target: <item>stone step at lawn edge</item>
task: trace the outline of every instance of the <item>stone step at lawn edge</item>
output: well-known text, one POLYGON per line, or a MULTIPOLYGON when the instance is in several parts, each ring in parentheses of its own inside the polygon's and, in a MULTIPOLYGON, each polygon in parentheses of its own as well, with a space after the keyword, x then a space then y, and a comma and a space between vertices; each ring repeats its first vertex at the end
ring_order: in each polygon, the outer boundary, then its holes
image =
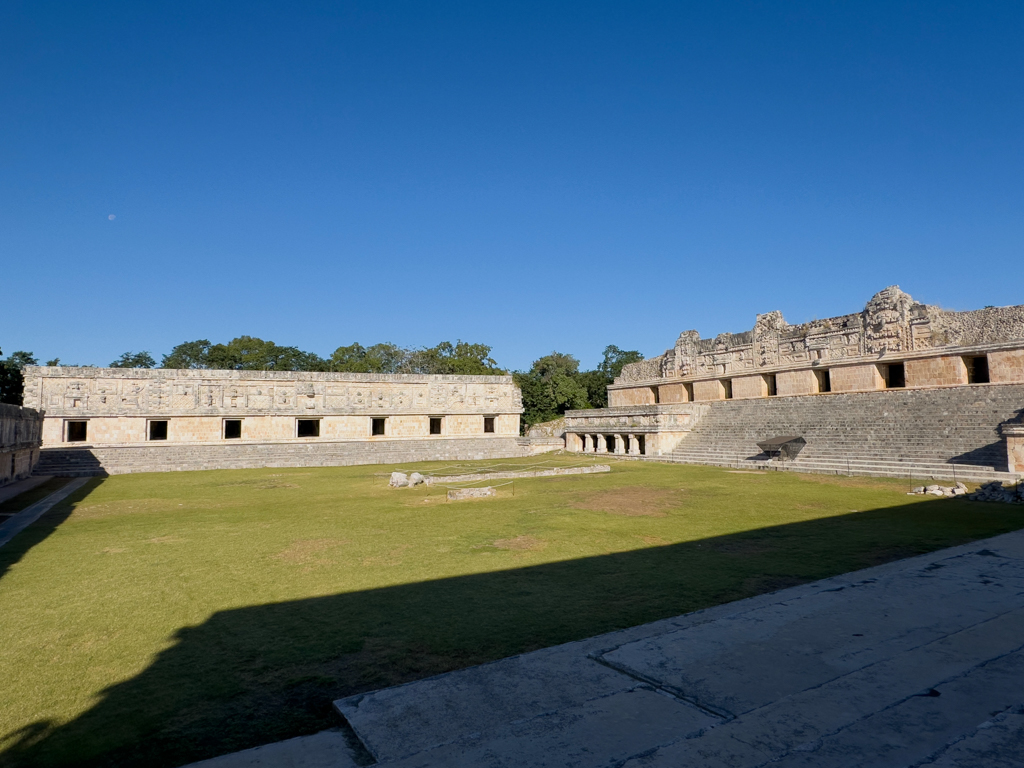
POLYGON ((1012 483, 1022 479, 1020 475, 1002 471, 976 472, 933 470, 922 468, 895 468, 885 465, 868 468, 858 467, 854 468, 818 467, 813 465, 771 464, 764 462, 742 461, 714 461, 683 459, 677 459, 670 456, 660 457, 641 457, 652 461, 690 465, 712 466, 735 469, 772 471, 849 476, 886 477, 909 479, 961 480, 975 482, 985 482, 996 480, 1006 483, 1012 483))
POLYGON ((137 472, 190 471, 209 469, 224 469, 349 466, 375 464, 397 464, 436 460, 445 461, 490 460, 533 456, 528 447, 520 446, 514 437, 403 441, 397 440, 373 442, 348 441, 308 443, 290 445, 254 443, 227 445, 205 445, 133 446, 43 449, 35 472, 58 476, 96 476, 137 472))

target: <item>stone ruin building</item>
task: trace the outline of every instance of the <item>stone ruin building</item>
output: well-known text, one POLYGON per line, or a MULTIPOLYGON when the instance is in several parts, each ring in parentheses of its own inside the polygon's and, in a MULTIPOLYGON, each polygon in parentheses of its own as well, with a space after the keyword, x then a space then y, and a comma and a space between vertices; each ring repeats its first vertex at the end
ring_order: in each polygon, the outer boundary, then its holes
POLYGON ((982 480, 1011 479, 1024 469, 1024 305, 954 313, 917 302, 894 285, 874 295, 862 312, 789 326, 778 311, 757 316, 752 330, 702 339, 696 331, 685 331, 665 354, 625 366, 609 389, 609 408, 566 412, 563 439, 540 434, 520 439, 521 396, 511 376, 448 376, 195 370, 26 367, 24 409, 0 415, 0 437, 11 440, 13 460, 0 450, 0 478, 25 474, 38 459, 37 474, 75 474, 275 466, 304 466, 507 458, 563 447, 575 452, 654 458, 678 462, 838 473, 982 480), (35 443, 24 438, 36 428, 35 443))
POLYGON ((502 458, 529 454, 536 447, 519 437, 521 395, 511 376, 463 376, 214 370, 130 369, 37 366, 25 368, 25 405, 43 413, 41 456, 35 472, 43 474, 88 474, 221 468, 311 466, 502 458))
POLYGON ((998 478, 1007 472, 1024 472, 1024 305, 954 313, 918 302, 894 285, 873 296, 862 312, 789 326, 778 311, 757 315, 752 330, 702 339, 696 331, 685 331, 665 354, 625 366, 608 390, 609 408, 566 413, 566 446, 569 451, 654 456, 678 462, 799 469, 810 471, 972 479, 998 478), (789 436, 792 452, 764 453, 757 443, 789 436))
POLYGON ((42 415, 36 410, 8 404, 0 403, 0 486, 30 477, 39 457, 41 439, 42 415))

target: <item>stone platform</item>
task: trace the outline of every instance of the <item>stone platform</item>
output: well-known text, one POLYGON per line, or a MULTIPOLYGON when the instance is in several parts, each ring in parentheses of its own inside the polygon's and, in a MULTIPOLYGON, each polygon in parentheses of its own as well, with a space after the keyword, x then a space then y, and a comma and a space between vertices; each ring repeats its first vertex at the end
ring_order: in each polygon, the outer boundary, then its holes
POLYGON ((259 765, 348 766, 363 764, 425 768, 439 766, 706 766, 710 768, 884 766, 1003 767, 1024 765, 1024 530, 770 594, 335 702, 367 750, 347 748, 342 732, 328 732, 206 761, 205 768, 240 768, 259 765))

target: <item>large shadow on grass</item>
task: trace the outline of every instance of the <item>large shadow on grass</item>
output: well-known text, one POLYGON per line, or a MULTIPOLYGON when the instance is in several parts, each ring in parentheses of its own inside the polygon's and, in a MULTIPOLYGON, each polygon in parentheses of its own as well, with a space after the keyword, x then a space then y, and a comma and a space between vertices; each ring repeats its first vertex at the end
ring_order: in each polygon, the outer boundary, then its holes
MULTIPOLYGON (((38 520, 20 532, 10 541, 0 548, 0 580, 4 577, 14 565, 24 558, 33 548, 43 542, 58 528, 63 524, 73 511, 75 505, 87 496, 103 482, 103 478, 94 478, 59 502, 38 520)), ((0 523, 10 518, 0 518, 0 523)), ((14 497, 11 501, 15 501, 20 497, 14 497)))
POLYGON ((41 721, 2 737, 0 763, 11 766, 172 766, 339 725, 330 703, 339 697, 605 632, 1024 527, 1024 509, 958 500, 934 500, 756 530, 684 543, 502 571, 218 612, 201 625, 183 628, 143 672, 102 692, 94 706, 74 721, 60 725, 41 721))

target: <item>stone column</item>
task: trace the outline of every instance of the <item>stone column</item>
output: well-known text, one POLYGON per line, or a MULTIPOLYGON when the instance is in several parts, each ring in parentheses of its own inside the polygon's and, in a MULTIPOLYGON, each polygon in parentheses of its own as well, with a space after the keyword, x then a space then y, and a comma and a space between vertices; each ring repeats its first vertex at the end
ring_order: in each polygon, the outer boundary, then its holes
POLYGON ((640 455, 639 441, 634 433, 627 436, 629 445, 628 450, 629 455, 640 455))
POLYGON ((615 435, 615 454, 626 454, 625 436, 623 435, 615 435))
POLYGON ((594 452, 594 446, 591 434, 584 434, 583 437, 583 452, 588 453, 594 452))
POLYGON ((596 446, 596 453, 607 453, 607 449, 606 442, 605 438, 603 434, 595 434, 596 446))
POLYGON ((1013 425, 1004 425, 1001 430, 1006 439, 1007 444, 1008 472, 1024 473, 1024 423, 1013 425))

